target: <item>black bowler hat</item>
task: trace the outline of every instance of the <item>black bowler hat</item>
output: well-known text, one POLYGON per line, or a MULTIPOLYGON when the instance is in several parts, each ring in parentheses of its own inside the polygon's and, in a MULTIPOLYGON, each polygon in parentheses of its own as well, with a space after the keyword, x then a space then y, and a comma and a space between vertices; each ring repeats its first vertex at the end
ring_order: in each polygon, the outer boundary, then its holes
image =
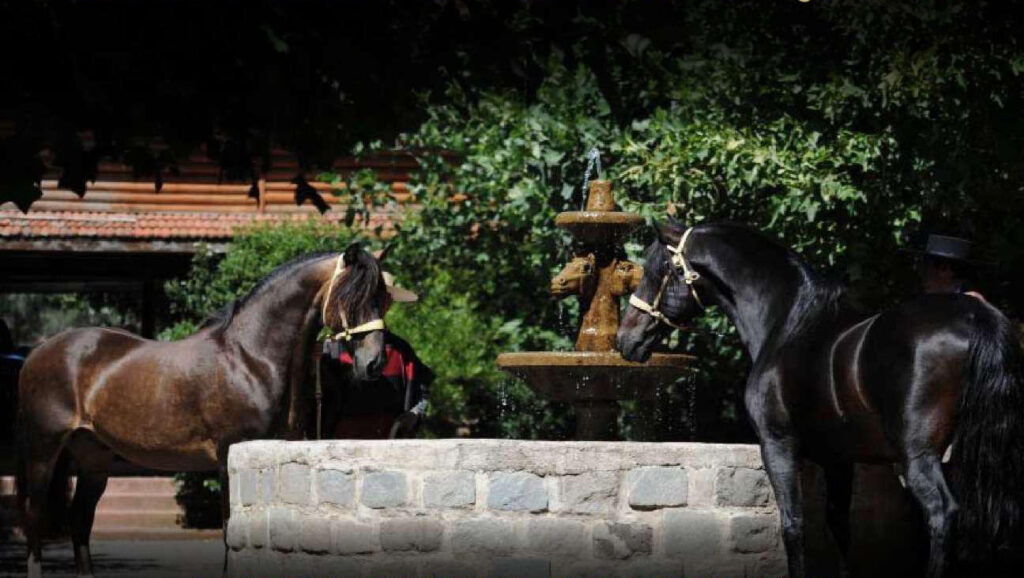
POLYGON ((907 253, 950 260, 975 265, 986 265, 991 264, 970 259, 973 242, 969 240, 952 236, 929 234, 925 250, 906 250, 907 253))

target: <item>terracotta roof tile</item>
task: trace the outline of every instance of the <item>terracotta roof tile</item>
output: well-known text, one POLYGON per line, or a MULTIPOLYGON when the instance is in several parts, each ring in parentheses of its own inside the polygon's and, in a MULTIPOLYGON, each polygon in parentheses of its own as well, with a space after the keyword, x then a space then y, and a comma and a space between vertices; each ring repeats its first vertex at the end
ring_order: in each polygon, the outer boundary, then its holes
MULTIPOLYGON (((295 222, 311 218, 319 219, 331 223, 343 223, 344 211, 330 211, 321 217, 304 214, 263 214, 251 213, 219 214, 214 212, 185 214, 159 213, 78 212, 72 211, 31 211, 27 214, 6 208, 0 210, 0 238, 16 239, 71 238, 149 239, 177 239, 229 240, 236 228, 256 223, 279 222, 295 222)), ((389 223, 394 215, 384 212, 371 218, 371 226, 383 223, 389 223)))

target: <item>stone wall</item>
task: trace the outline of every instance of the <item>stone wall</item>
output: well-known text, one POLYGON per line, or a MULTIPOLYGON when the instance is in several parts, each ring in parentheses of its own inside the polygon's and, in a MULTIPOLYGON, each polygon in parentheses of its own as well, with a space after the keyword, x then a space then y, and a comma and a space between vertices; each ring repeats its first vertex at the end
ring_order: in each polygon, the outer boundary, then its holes
MULTIPOLYGON (((780 576, 786 573, 773 495, 756 446, 682 443, 548 442, 481 440, 405 440, 399 441, 251 442, 233 446, 229 458, 232 512, 227 538, 230 549, 230 574, 235 577, 344 576, 476 577, 661 576, 780 576)), ((883 470, 896 489, 855 499, 855 509, 893 510, 895 502, 878 497, 900 495, 895 477, 883 470)), ((808 511, 810 548, 829 549, 820 510, 808 511)), ((894 527, 876 512, 863 532, 854 531, 854 543, 878 543, 881 529, 894 527)), ((824 497, 812 474, 807 487, 810 497, 824 497)), ((857 560, 894 560, 877 554, 857 556, 857 560)), ((835 567, 823 566, 817 575, 835 575, 835 567)))

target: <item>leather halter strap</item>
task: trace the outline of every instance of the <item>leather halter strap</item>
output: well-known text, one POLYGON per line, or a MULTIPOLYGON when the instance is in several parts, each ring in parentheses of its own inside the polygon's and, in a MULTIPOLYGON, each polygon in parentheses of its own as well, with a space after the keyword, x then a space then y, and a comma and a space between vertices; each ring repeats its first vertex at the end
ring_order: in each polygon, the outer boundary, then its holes
MULTIPOLYGON (((700 279, 700 274, 691 268, 685 258, 684 249, 686 242, 693 230, 692 226, 685 231, 676 247, 667 247, 668 252, 672 253, 671 264, 678 271, 682 272, 684 281, 688 286, 691 293, 700 307, 705 308, 696 291, 694 282, 700 279)), ((648 303, 638 297, 635 293, 630 296, 629 303, 633 306, 663 323, 677 329, 682 329, 683 326, 675 323, 666 317, 659 309, 661 301, 670 279, 672 271, 668 270, 663 278, 658 291, 652 303, 648 303)))
MULTIPOLYGON (((350 342, 354 336, 363 333, 368 333, 374 331, 385 330, 386 326, 383 319, 378 318, 359 325, 355 327, 350 327, 343 309, 339 307, 339 314, 343 329, 335 334, 331 339, 350 342)), ((322 311, 322 318, 325 325, 327 324, 327 309, 335 282, 337 278, 343 271, 345 266, 344 259, 344 254, 338 256, 338 258, 333 272, 329 281, 327 293, 324 299, 322 311)))

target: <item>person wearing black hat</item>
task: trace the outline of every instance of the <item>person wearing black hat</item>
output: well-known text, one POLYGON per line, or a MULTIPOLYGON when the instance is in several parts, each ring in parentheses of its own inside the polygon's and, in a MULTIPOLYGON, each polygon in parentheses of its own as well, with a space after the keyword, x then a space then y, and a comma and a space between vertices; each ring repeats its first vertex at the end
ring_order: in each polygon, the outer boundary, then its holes
POLYGON ((923 262, 920 270, 923 289, 927 294, 948 293, 962 293, 985 301, 981 294, 969 289, 969 283, 974 274, 976 263, 970 259, 971 248, 972 244, 970 240, 950 236, 932 234, 928 236, 925 251, 910 251, 923 257, 923 262))

